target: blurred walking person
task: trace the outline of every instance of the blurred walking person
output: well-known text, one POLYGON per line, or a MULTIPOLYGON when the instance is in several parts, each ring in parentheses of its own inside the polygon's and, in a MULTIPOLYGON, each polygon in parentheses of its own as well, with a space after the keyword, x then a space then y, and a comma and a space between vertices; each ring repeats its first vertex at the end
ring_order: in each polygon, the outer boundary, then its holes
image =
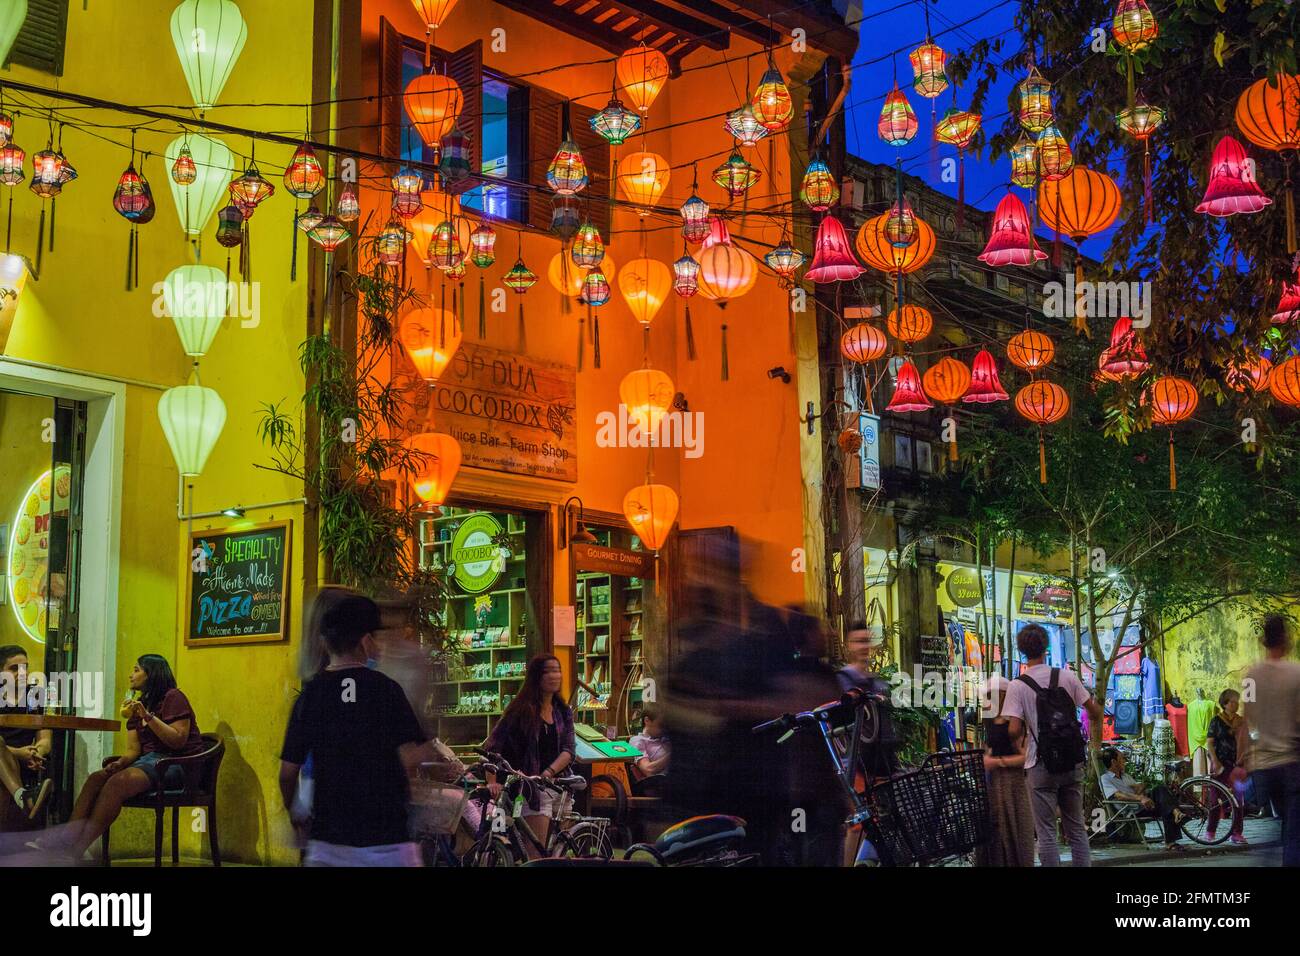
POLYGON ((1250 729, 1256 731, 1246 768, 1251 772, 1259 804, 1266 805, 1271 800, 1280 813, 1282 822, 1283 867, 1300 867, 1300 664, 1286 659, 1292 645, 1287 623, 1281 615, 1270 614, 1264 620, 1261 638, 1267 657, 1247 670, 1245 686, 1248 692, 1243 694, 1244 715, 1250 729))

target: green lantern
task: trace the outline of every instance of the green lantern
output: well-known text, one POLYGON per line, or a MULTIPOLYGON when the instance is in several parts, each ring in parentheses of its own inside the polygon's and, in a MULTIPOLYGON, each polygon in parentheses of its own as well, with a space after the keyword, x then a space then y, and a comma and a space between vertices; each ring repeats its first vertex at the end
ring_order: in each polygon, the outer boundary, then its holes
POLYGON ((241 53, 247 38, 247 29, 238 6, 231 0, 182 0, 171 16, 171 29, 174 46, 196 107, 202 111, 215 105, 241 53))
POLYGON ((167 315, 172 319, 186 355, 197 358, 206 354, 227 312, 228 291, 225 277, 219 269, 203 265, 184 265, 175 269, 168 275, 163 287, 164 302, 167 315))
POLYGON ((179 136, 168 145, 165 154, 168 165, 173 165, 187 142, 195 165, 196 177, 192 183, 183 186, 169 176, 169 183, 182 228, 190 236, 200 235, 217 209, 226 199, 228 186, 233 176, 234 166, 232 154, 223 142, 197 133, 179 136))

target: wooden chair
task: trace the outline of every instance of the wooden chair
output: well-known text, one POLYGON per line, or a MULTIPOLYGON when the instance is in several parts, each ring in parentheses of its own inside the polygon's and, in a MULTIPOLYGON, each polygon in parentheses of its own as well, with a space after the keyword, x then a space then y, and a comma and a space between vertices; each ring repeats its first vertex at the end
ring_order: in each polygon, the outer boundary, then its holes
MULTIPOLYGON (((224 742, 214 734, 202 734, 204 750, 194 755, 161 758, 156 764, 160 786, 124 802, 124 807, 155 810, 155 867, 161 867, 165 808, 172 807, 172 866, 179 866, 179 810, 184 807, 206 807, 209 840, 213 866, 221 867, 217 821, 217 779, 224 752, 224 742), (166 789, 167 770, 174 765, 186 770, 186 785, 180 789, 166 789)), ((110 866, 109 838, 111 827, 102 835, 102 866, 110 866)), ((105 767, 117 757, 109 757, 104 762, 105 767)))

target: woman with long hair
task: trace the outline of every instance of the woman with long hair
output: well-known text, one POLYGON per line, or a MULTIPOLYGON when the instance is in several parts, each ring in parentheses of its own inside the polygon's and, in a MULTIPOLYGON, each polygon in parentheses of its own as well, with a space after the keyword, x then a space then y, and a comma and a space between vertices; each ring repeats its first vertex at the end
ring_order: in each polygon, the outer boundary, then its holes
POLYGON ((202 750, 203 744, 193 709, 184 693, 179 690, 169 663, 161 655, 145 654, 138 659, 129 678, 132 698, 123 705, 122 714, 127 721, 128 741, 125 753, 102 769, 89 775, 75 803, 67 829, 57 844, 70 850, 73 859, 80 860, 86 850, 118 818, 124 802, 161 786, 178 789, 185 785, 184 771, 178 766, 167 767, 166 780, 160 780, 157 764, 162 757, 191 755, 202 750))
MULTIPOLYGON (((562 665, 556 656, 544 654, 533 657, 528 663, 523 685, 484 744, 486 750, 501 754, 518 772, 553 779, 563 774, 573 761, 575 753, 574 719, 571 710, 561 698, 562 665)), ((556 792, 538 786, 535 799, 523 811, 523 818, 541 845, 546 844, 556 792)), ((493 775, 488 775, 488 785, 495 799, 501 788, 493 775)), ((536 855, 532 847, 527 846, 530 857, 536 855)))

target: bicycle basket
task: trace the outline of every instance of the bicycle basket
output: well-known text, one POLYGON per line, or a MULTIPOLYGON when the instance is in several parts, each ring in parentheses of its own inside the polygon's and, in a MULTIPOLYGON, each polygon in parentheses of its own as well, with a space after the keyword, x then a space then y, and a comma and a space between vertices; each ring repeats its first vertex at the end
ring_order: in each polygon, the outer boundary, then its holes
POLYGON ((468 791, 462 788, 426 780, 416 779, 410 782, 411 799, 408 811, 409 829, 413 836, 420 837, 454 834, 464 813, 469 797, 468 791))
POLYGON ((897 865, 931 862, 967 853, 988 840, 990 827, 988 796, 983 765, 983 750, 942 751, 927 757, 921 768, 878 783, 871 790, 878 819, 875 829, 882 842, 882 857, 897 865))

